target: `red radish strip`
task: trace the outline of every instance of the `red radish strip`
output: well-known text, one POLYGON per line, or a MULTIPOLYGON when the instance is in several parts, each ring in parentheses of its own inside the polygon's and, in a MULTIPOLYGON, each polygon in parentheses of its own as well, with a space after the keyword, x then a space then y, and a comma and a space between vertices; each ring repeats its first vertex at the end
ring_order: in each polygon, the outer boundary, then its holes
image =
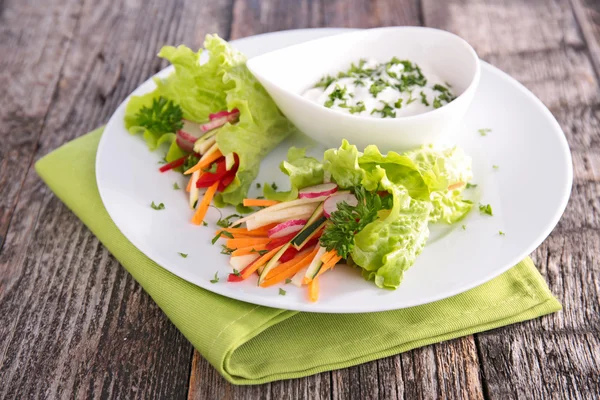
POLYGON ((288 221, 280 223, 276 226, 268 231, 268 238, 277 238, 291 234, 291 233, 299 231, 303 228, 307 221, 302 219, 293 219, 288 221))
POLYGON ((213 120, 216 119, 233 114, 239 114, 239 110, 236 108, 231 111, 223 110, 219 112, 209 114, 209 120, 213 120))
POLYGON ((214 119, 209 122, 202 125, 200 127, 203 132, 207 132, 211 130, 215 129, 224 125, 228 122, 232 122, 236 121, 239 117, 239 112, 237 113, 229 114, 229 115, 214 119))
POLYGON ((186 155, 182 157, 160 167, 159 170, 161 172, 165 172, 183 165, 188 156, 189 155, 186 155))
POLYGON ((308 242, 299 250, 293 247, 288 248, 282 255, 279 260, 280 264, 288 261, 294 258, 301 251, 307 248, 313 247, 317 244, 318 240, 318 238, 314 238, 316 239, 312 239, 308 242))
POLYGON ((318 185, 309 187, 301 189, 298 196, 300 198, 314 198, 331 195, 336 192, 338 188, 335 183, 326 183, 318 185))
POLYGON ((183 120, 183 126, 177 133, 176 137, 176 141, 179 147, 183 150, 187 152, 192 152, 194 147, 194 143, 205 133, 201 129, 201 125, 191 121, 183 120))
POLYGON ((337 207, 339 203, 345 202, 352 206, 357 206, 358 202, 357 198, 351 193, 346 192, 344 193, 339 193, 332 196, 325 200, 324 207, 324 214, 328 219, 333 212, 337 211, 337 207))
POLYGON ((271 250, 282 245, 287 243, 291 240, 296 236, 297 232, 295 232, 280 238, 274 239, 267 243, 265 247, 267 250, 271 250))

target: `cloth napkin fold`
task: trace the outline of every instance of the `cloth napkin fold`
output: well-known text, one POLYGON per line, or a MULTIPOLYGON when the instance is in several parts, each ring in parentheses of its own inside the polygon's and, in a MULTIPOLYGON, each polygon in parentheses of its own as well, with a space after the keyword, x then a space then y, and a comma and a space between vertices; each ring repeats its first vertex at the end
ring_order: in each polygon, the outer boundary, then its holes
POLYGON ((97 188, 95 173, 95 155, 103 129, 98 129, 59 148, 36 163, 36 171, 58 197, 77 215, 150 295, 170 319, 203 356, 229 381, 235 384, 258 384, 276 380, 294 378, 355 365, 429 344, 443 341, 530 319, 560 310, 561 306, 552 294, 529 257, 493 280, 459 295, 429 304, 393 311, 359 314, 327 314, 305 313, 275 309, 246 303, 220 296, 182 280, 150 260, 127 240, 111 220, 104 207, 97 188))

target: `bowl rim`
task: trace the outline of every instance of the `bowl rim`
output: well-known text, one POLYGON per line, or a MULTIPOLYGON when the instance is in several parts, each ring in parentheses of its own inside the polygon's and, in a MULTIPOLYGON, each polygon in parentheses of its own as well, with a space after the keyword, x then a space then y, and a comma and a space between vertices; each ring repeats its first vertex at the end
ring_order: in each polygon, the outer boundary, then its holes
POLYGON ((466 89, 451 102, 444 105, 438 108, 414 115, 391 118, 376 118, 368 116, 360 116, 346 113, 328 108, 309 100, 297 93, 285 89, 281 89, 308 105, 314 109, 324 112, 328 115, 351 119, 349 120, 385 124, 394 124, 400 122, 417 122, 422 119, 429 118, 434 114, 436 115, 452 106, 456 101, 466 96, 467 93, 475 90, 480 80, 481 68, 480 60, 474 48, 463 38, 451 32, 444 30, 435 28, 418 26, 392 26, 388 27, 384 27, 354 30, 308 41, 265 53, 247 60, 246 64, 251 73, 257 78, 259 76, 273 84, 275 84, 265 76, 261 74, 256 74, 256 70, 252 67, 253 61, 281 51, 309 45, 315 42, 323 41, 344 36, 348 36, 364 34, 375 31, 409 30, 424 31, 428 31, 443 35, 450 37, 465 46, 469 54, 475 62, 475 72, 471 78, 470 82, 466 89))

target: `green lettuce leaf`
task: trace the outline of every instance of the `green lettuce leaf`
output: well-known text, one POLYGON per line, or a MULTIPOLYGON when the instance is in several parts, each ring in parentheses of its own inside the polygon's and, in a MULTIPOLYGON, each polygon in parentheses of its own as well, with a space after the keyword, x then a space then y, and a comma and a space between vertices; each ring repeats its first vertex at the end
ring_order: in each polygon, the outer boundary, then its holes
POLYGON ((355 235, 355 245, 351 253, 353 261, 364 270, 362 272, 364 279, 373 280, 378 287, 383 288, 394 289, 398 287, 402 280, 404 272, 413 265, 416 259, 423 249, 429 236, 428 222, 432 207, 430 203, 413 199, 409 195, 407 190, 390 182, 382 168, 376 167, 381 177, 380 186, 393 194, 393 207, 386 216, 383 212, 379 219, 369 224, 361 231, 355 235))
POLYGON ((365 171, 359 166, 358 159, 360 154, 355 145, 350 145, 348 141, 344 139, 339 149, 329 149, 324 152, 324 168, 331 176, 336 183, 342 188, 351 188, 360 184, 364 176, 365 171))
POLYGON ((298 190, 307 187, 323 183, 324 175, 323 164, 315 158, 306 156, 306 148, 300 148, 292 147, 288 151, 287 160, 281 161, 280 168, 283 173, 289 176, 291 189, 285 192, 278 192, 266 183, 263 187, 263 194, 268 199, 280 201, 288 201, 298 197, 298 190))
POLYGON ((443 222, 450 224, 457 222, 466 216, 471 210, 473 205, 470 201, 462 199, 461 190, 454 190, 445 193, 439 192, 433 192, 431 195, 431 203, 433 207, 430 217, 431 222, 443 222))

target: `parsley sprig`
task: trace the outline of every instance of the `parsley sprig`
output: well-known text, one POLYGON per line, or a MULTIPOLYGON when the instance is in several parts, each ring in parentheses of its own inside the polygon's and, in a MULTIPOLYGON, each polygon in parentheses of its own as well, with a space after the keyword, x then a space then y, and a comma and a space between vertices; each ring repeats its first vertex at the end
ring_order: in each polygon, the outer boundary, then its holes
POLYGON ((320 239, 320 243, 329 251, 335 249, 342 258, 347 258, 354 246, 354 236, 370 223, 377 219, 379 211, 391 207, 390 201, 385 198, 380 197, 377 193, 369 192, 363 187, 358 187, 353 191, 359 203, 355 207, 345 202, 339 203, 336 210, 331 214, 329 222, 323 234, 320 239))
POLYGON ((173 133, 182 128, 183 124, 182 120, 183 116, 182 110, 180 106, 161 96, 160 98, 154 99, 150 107, 143 106, 135 117, 137 125, 144 127, 154 134, 173 133))

